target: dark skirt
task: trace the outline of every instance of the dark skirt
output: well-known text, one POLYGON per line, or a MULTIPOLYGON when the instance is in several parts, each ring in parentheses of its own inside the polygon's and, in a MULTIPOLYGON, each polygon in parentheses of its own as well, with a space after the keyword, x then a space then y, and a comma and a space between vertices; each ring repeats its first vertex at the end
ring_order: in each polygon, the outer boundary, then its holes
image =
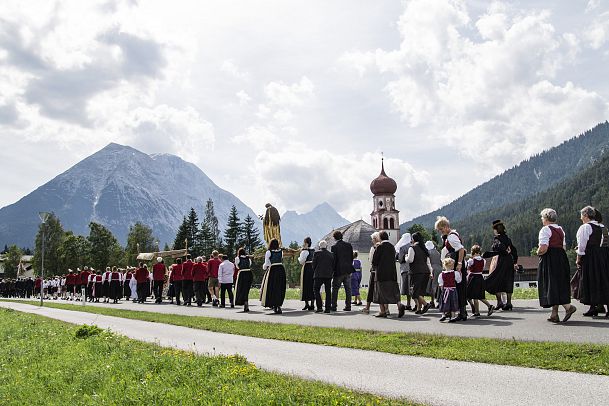
POLYGON ((274 264, 264 273, 261 289, 261 302, 262 306, 267 308, 280 307, 282 306, 285 298, 286 288, 286 274, 284 266, 281 264, 274 264))
POLYGON ((497 264, 495 270, 485 279, 485 287, 486 291, 492 294, 496 294, 500 292, 513 293, 514 285, 514 275, 515 271, 512 256, 508 254, 509 255, 499 255, 497 259, 497 264))
POLYGON ((371 270, 370 273, 368 288, 367 295, 366 299, 367 303, 372 303, 374 298, 375 285, 376 281, 375 276, 375 271, 371 270))
POLYGON ((544 308, 548 308, 557 305, 562 305, 570 303, 571 299, 570 284, 570 264, 564 249, 552 247, 548 249, 547 253, 540 257, 537 276, 538 284, 538 293, 540 305, 544 308))
POLYGON ((586 255, 581 257, 581 262, 582 266, 580 284, 580 301, 584 304, 588 305, 609 304, 609 271, 607 262, 608 260, 606 250, 600 247, 586 248, 586 255))
MULTIPOLYGON (((169 285, 168 289, 167 296, 173 300, 173 297, 175 297, 175 289, 174 284, 172 281, 169 285)), ((204 285, 207 286, 207 284, 204 285)))
POLYGON ((313 268, 311 263, 304 263, 306 264, 302 267, 300 279, 301 293, 301 301, 311 301, 315 300, 315 297, 313 285, 313 268))
POLYGON ((395 304, 401 301, 400 293, 398 285, 396 281, 376 281, 375 284, 373 302, 379 304, 395 304))
POLYGON ((110 298, 114 300, 116 300, 121 298, 121 288, 120 281, 116 280, 112 280, 110 283, 110 298))
POLYGON ((402 295, 406 295, 410 296, 412 293, 411 285, 412 277, 408 272, 403 272, 405 273, 401 273, 401 277, 400 294, 402 295))
POLYGON ((103 284, 103 289, 102 287, 103 292, 103 296, 106 297, 110 297, 110 285, 109 281, 104 281, 103 284))
POLYGON ((456 288, 443 288, 440 297, 440 302, 439 311, 443 313, 454 312, 459 312, 459 303, 458 294, 456 288))
POLYGON ((360 287, 361 283, 362 273, 361 271, 354 271, 351 275, 351 292, 352 296, 359 296, 360 294, 360 287))
POLYGON ((240 270, 238 274, 236 283, 235 300, 235 305, 243 305, 248 302, 249 293, 253 280, 253 276, 252 271, 248 270, 240 270))
POLYGON ((411 275, 413 286, 412 297, 417 298, 421 296, 425 296, 427 293, 428 283, 430 279, 428 273, 417 273, 411 275))
POLYGON ((128 299, 131 297, 131 290, 129 286, 129 280, 125 280, 123 284, 123 296, 128 299))
POLYGON ((469 273, 467 280, 467 286, 466 293, 467 299, 471 299, 480 300, 485 299, 485 282, 484 278, 482 274, 473 274, 469 273))
POLYGON ((94 297, 97 298, 102 298, 103 296, 103 283, 101 282, 96 282, 94 285, 94 297))

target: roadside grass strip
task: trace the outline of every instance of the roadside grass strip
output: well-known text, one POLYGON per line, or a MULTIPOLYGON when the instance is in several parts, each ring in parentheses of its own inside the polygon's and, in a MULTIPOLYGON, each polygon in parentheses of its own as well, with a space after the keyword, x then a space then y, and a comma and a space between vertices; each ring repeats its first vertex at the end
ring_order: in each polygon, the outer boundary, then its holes
POLYGON ((390 399, 357 392, 327 384, 260 370, 241 356, 203 356, 130 339, 95 326, 78 326, 44 317, 0 308, 0 405, 93 405, 118 404, 122 405, 163 404, 190 405, 206 404, 255 405, 263 404, 278 405, 415 405, 405 400, 390 399))
MULTIPOLYGON (((374 351, 396 354, 442 359, 575 372, 602 375, 609 375, 609 345, 553 342, 546 342, 459 337, 434 334, 358 330, 251 321, 231 320, 211 317, 168 314, 150 312, 46 302, 45 306, 49 307, 166 324, 223 333, 262 338, 374 351)), ((39 302, 18 300, 14 302, 36 305, 39 302)))

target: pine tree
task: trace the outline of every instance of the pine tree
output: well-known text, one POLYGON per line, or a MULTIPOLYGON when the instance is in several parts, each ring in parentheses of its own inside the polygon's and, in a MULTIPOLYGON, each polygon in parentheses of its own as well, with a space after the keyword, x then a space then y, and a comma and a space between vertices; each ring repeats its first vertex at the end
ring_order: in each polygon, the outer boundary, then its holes
POLYGON ((203 221, 209 231, 209 240, 205 241, 205 244, 209 246, 210 245, 216 248, 220 248, 222 241, 220 237, 220 233, 217 216, 215 215, 214 204, 211 198, 206 201, 205 216, 203 221))
POLYGON ((165 243, 163 250, 166 251, 172 250, 171 249, 168 244, 169 243, 165 243))
POLYGON ((34 270, 39 274, 41 270, 41 260, 43 237, 43 229, 44 231, 44 246, 45 250, 44 257, 44 267, 45 275, 56 275, 64 272, 65 270, 61 268, 59 253, 59 247, 61 246, 64 236, 64 230, 58 218, 52 213, 44 224, 40 224, 38 232, 35 239, 35 251, 33 261, 34 270))
POLYGON ((238 212, 234 204, 231 208, 228 219, 226 228, 224 232, 224 245, 223 249, 225 254, 231 257, 235 256, 238 248, 237 244, 241 241, 241 237, 243 228, 238 216, 238 212))
POLYGON ((188 222, 186 217, 184 215, 182 224, 179 227, 174 241, 173 248, 175 250, 184 249, 185 247, 185 241, 188 237, 189 233, 188 232, 188 222))
POLYGON ((127 244, 125 251, 126 256, 125 259, 126 263, 133 266, 137 264, 137 254, 140 252, 153 252, 157 250, 156 239, 151 228, 145 225, 140 222, 136 222, 133 226, 130 226, 129 232, 127 238, 127 244))
POLYGON ((426 241, 432 240, 432 233, 429 232, 423 225, 419 224, 414 224, 406 230, 413 235, 415 232, 419 232, 423 237, 423 240, 426 241))
POLYGON ((98 223, 91 222, 89 225, 90 232, 88 239, 91 245, 91 264, 95 269, 102 270, 109 266, 119 266, 124 264, 124 251, 110 230, 98 223))
POLYGON ((247 215, 243 222, 241 240, 238 246, 244 246, 246 250, 249 254, 253 254, 255 252, 263 245, 260 237, 260 233, 256 226, 255 220, 249 215, 247 215))
POLYGON ((197 251, 197 241, 199 234, 199 223, 198 216, 192 207, 187 218, 186 237, 188 241, 188 246, 189 252, 196 256, 201 254, 197 251))

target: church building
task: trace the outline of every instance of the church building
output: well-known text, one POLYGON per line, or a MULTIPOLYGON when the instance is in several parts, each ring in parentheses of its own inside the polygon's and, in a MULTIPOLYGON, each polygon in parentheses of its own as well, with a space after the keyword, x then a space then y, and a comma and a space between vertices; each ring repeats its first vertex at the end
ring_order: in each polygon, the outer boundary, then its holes
POLYGON ((389 241, 394 245, 399 241, 400 234, 399 212, 395 207, 395 193, 397 190, 397 183, 391 178, 386 175, 384 168, 384 160, 382 160, 381 174, 371 182, 370 189, 373 195, 373 211, 371 215, 372 226, 379 231, 386 231, 389 235, 389 241))

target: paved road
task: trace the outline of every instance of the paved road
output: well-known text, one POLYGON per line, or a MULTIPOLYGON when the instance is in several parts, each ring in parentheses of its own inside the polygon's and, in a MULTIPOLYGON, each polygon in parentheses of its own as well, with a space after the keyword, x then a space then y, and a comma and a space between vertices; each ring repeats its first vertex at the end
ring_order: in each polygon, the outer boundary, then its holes
MULTIPOLYGON (((524 300, 514 301, 514 310, 509 312, 497 312, 491 318, 484 317, 477 319, 470 318, 467 322, 447 324, 438 322, 440 315, 436 310, 431 310, 425 315, 419 316, 409 312, 401 319, 395 318, 397 311, 394 305, 391 310, 394 314, 387 319, 379 319, 357 311, 327 314, 301 311, 302 301, 289 300, 285 303, 283 315, 276 315, 266 309, 261 308, 258 301, 252 301, 251 313, 242 313, 240 308, 230 309, 221 309, 206 305, 202 308, 171 305, 168 301, 159 305, 152 303, 140 304, 124 301, 119 304, 87 303, 86 306, 95 306, 155 312, 205 316, 241 320, 247 320, 354 329, 361 329, 394 332, 417 332, 472 337, 483 337, 540 341, 552 341, 609 344, 609 320, 601 317, 593 319, 581 316, 585 309, 583 305, 577 305, 578 310, 567 324, 555 324, 547 322, 548 310, 539 308, 537 300, 524 300)), ((373 307, 371 314, 375 313, 377 308, 373 307)), ((59 300, 53 302, 67 303, 59 300)))
POLYGON ((102 328, 107 328, 131 338, 204 354, 241 354, 262 369, 299 376, 308 379, 323 381, 357 390, 395 398, 405 398, 432 405, 470 405, 513 404, 533 406, 540 405, 595 405, 606 404, 609 397, 609 377, 583 374, 484 364, 395 355, 367 351, 263 339, 211 332, 187 328, 99 315, 83 312, 38 307, 19 303, 0 302, 1 307, 37 314, 76 324, 95 324, 102 328), (353 373, 355 365, 366 366, 357 368, 357 373, 353 373))

